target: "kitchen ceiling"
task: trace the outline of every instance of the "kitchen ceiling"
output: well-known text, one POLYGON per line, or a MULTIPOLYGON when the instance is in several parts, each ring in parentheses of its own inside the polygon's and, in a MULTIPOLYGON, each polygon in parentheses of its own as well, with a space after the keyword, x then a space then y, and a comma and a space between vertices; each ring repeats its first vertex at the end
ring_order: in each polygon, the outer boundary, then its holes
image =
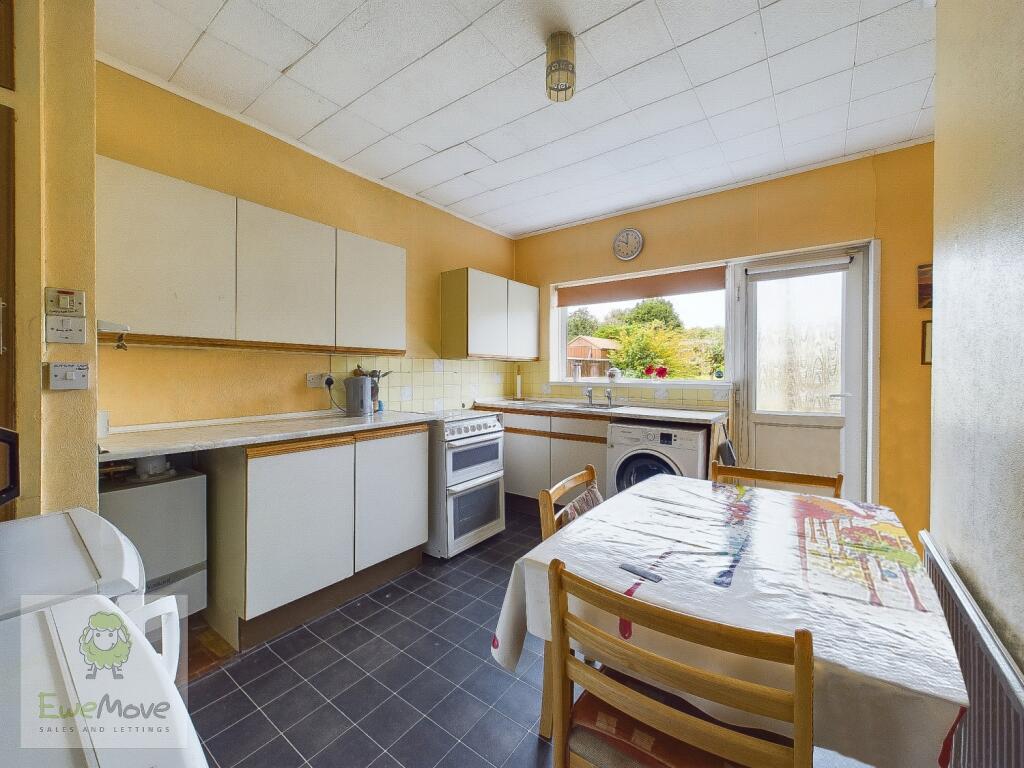
POLYGON ((431 0, 97 0, 97 57, 243 115, 356 172, 512 237, 930 137, 933 131, 935 10, 916 0, 431 0), (555 105, 544 96, 544 44, 548 34, 561 28, 577 35, 577 93, 571 101, 555 105))

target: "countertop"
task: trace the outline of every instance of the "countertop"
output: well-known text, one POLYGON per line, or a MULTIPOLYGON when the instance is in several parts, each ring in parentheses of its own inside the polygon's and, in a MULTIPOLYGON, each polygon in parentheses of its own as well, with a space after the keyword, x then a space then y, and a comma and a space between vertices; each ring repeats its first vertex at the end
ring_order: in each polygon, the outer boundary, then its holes
POLYGON ((437 419, 433 414, 405 412, 386 412, 366 417, 349 417, 327 413, 307 416, 254 420, 254 419, 192 425, 185 424, 159 429, 142 428, 136 431, 120 431, 99 439, 100 453, 97 458, 101 462, 117 461, 152 456, 267 443, 328 435, 353 433, 386 427, 428 423, 437 419))
POLYGON ((725 421, 728 415, 726 411, 681 409, 668 407, 623 405, 610 407, 591 407, 584 403, 568 400, 564 402, 531 399, 517 400, 506 398, 488 398, 475 401, 475 406, 513 412, 518 411, 544 412, 565 416, 606 416, 610 420, 639 420, 708 425, 725 421))

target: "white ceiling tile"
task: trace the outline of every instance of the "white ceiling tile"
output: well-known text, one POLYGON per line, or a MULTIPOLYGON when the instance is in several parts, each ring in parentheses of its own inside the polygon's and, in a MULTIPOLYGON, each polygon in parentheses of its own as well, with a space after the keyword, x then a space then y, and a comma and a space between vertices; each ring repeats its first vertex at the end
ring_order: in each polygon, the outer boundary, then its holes
POLYGON ((399 132, 400 138, 425 144, 438 151, 479 136, 550 104, 546 97, 543 83, 544 61, 542 56, 478 90, 417 121, 399 132))
POLYGON ((208 33, 281 71, 285 69, 312 48, 312 43, 265 10, 246 0, 228 0, 208 29, 208 33))
POLYGON ((394 136, 388 136, 348 159, 345 164, 371 178, 383 178, 430 155, 431 151, 425 146, 402 141, 394 136))
POLYGON ((858 99, 931 76, 935 73, 935 45, 933 40, 918 45, 855 67, 852 94, 852 99, 858 99))
POLYGON ((720 165, 715 165, 685 173, 680 177, 678 186, 670 193, 667 189, 665 193, 666 198, 686 195, 729 185, 737 180, 730 166, 724 163, 720 165))
POLYGON ((635 66, 612 77, 610 81, 630 108, 637 108, 688 89, 690 83, 677 52, 672 50, 635 66))
POLYGON ((688 74, 695 86, 705 83, 765 59, 766 55, 761 22, 758 14, 753 14, 680 47, 679 52, 688 74))
POLYGON ((822 137, 807 142, 785 146, 785 154, 788 167, 793 168, 816 164, 841 157, 845 154, 846 132, 842 132, 822 137))
POLYGON ((856 51, 856 63, 860 64, 919 44, 935 38, 935 7, 927 7, 924 3, 911 1, 861 22, 856 51))
POLYGON ((934 108, 926 108, 921 111, 913 133, 913 138, 922 138, 930 136, 934 134, 934 108))
POLYGON ((469 27, 350 104, 350 110, 386 130, 394 132, 501 77, 513 68, 482 35, 473 27, 469 27))
POLYGON ((754 156, 734 161, 729 164, 737 180, 746 181, 786 171, 786 158, 781 148, 761 155, 754 156))
MULTIPOLYGON (((607 75, 585 45, 576 45, 576 85, 574 90, 578 93, 606 79, 607 75)), ((544 83, 543 76, 540 82, 544 83)))
POLYGON ((227 44, 205 33, 178 69, 170 81, 192 92, 240 113, 247 107, 281 75, 274 68, 227 44))
POLYGON ((518 66, 534 58, 545 50, 547 36, 554 31, 565 30, 577 35, 632 5, 635 0, 540 0, 505 0, 475 21, 474 25, 508 58, 518 66))
POLYGON ((150 0, 96 0, 96 45, 97 49, 127 64, 141 68, 163 79, 169 79, 201 34, 201 29, 150 0))
POLYGON ((725 159, 720 146, 716 144, 669 158, 669 162, 678 174, 687 175, 709 168, 718 167, 725 164, 725 159))
POLYGON ((769 97, 737 109, 714 116, 709 121, 716 136, 721 141, 728 141, 778 124, 778 118, 774 98, 769 97))
POLYGON ((293 0, 253 0, 260 6, 313 42, 318 42, 361 4, 364 0, 304 0, 300 2, 293 0))
POLYGON ((414 192, 419 192, 492 163, 492 161, 476 149, 466 144, 461 144, 428 157, 385 178, 387 182, 401 189, 407 189, 414 192))
POLYGON ((340 162, 361 151, 383 138, 387 134, 378 127, 345 110, 341 110, 314 128, 302 137, 302 141, 314 149, 340 162))
POLYGON ((694 91, 690 90, 674 95, 635 110, 631 113, 650 134, 659 133, 677 127, 690 124, 704 119, 704 113, 694 91))
POLYGON ((707 115, 712 116, 761 100, 772 95, 772 85, 767 62, 760 62, 698 87, 696 92, 707 115))
POLYGON ((789 121, 805 115, 815 113, 837 105, 849 103, 851 84, 853 73, 851 69, 840 72, 777 94, 775 98, 780 120, 789 121))
POLYGON ((666 157, 661 143, 655 138, 648 138, 613 150, 600 156, 619 171, 625 171, 662 160, 666 157))
POLYGON ((727 161, 731 162, 775 151, 781 151, 782 147, 779 128, 774 126, 739 138, 720 143, 723 154, 727 161))
POLYGON ((921 109, 931 81, 930 79, 925 79, 851 102, 848 128, 854 128, 908 112, 915 112, 921 109))
POLYGON ((773 55, 805 43, 858 21, 859 2, 855 0, 780 0, 762 11, 761 16, 763 20, 767 46, 769 55, 773 55))
MULTIPOLYGON (((224 0, 157 0, 157 4, 162 6, 201 29, 206 28, 223 5, 224 0)), ((126 5, 125 0, 120 0, 120 5, 126 5)))
POLYGON ((673 42, 654 0, 644 0, 636 5, 616 15, 585 32, 580 39, 607 75, 615 74, 671 49, 673 42))
POLYGON ((854 154, 873 149, 878 149, 893 144, 904 142, 910 139, 918 117, 918 113, 912 112, 847 130, 846 154, 854 154))
POLYGON ((447 0, 369 0, 348 16, 309 53, 289 70, 289 76, 311 89, 344 106, 436 47, 463 28, 465 23, 461 16, 447 0))
POLYGON ((463 175, 444 182, 420 193, 421 196, 439 205, 447 206, 487 190, 484 186, 463 175))
POLYGON ((849 104, 843 104, 818 113, 807 115, 785 123, 781 125, 782 137, 786 146, 799 144, 825 136, 842 133, 847 126, 849 104))
POLYGON ((609 81, 604 81, 576 94, 570 101, 552 104, 549 109, 560 111, 568 123, 577 130, 581 130, 630 111, 627 104, 609 81))
POLYGON ((453 3, 468 21, 474 21, 482 15, 496 6, 502 0, 452 0, 453 3))
POLYGON ((682 154, 715 144, 716 140, 713 132, 707 120, 679 128, 654 137, 654 140, 658 142, 666 156, 670 157, 682 154))
POLYGON ((663 17, 676 44, 680 45, 727 25, 757 10, 757 0, 658 0, 663 17))
POLYGON ((935 78, 933 77, 928 91, 924 101, 924 107, 934 107, 935 89, 935 78))
POLYGON ((525 116, 506 125, 474 139, 470 143, 496 161, 500 161, 571 134, 574 130, 557 104, 552 105, 525 116))
POLYGON ((281 77, 265 91, 245 110, 245 114, 268 125, 283 134, 297 138, 305 134, 339 109, 336 105, 285 76, 281 77))
POLYGON ((865 19, 879 14, 892 8, 907 2, 907 0, 861 0, 860 5, 860 19, 865 19))
POLYGON ((770 58, 772 76, 775 92, 782 92, 853 67, 854 53, 857 42, 857 26, 849 26, 770 58))

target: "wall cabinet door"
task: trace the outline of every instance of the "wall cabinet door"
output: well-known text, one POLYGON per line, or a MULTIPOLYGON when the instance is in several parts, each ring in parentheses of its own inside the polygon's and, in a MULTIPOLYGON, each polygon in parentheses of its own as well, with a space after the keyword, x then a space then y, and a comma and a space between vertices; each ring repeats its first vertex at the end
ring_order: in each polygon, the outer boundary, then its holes
POLYGON ((402 350, 406 349, 406 251, 402 248, 337 229, 337 268, 336 299, 337 303, 336 344, 341 347, 359 347, 373 349, 402 350))
MULTIPOLYGON (((554 484, 571 475, 584 469, 587 464, 593 464, 597 472, 597 482, 600 492, 604 497, 607 459, 607 444, 557 438, 551 438, 551 479, 554 484)), ((582 492, 582 486, 579 490, 569 492, 557 501, 561 504, 566 504, 582 492)))
POLYGON ((539 357, 539 288, 514 281, 508 280, 508 356, 512 358, 522 358, 531 359, 539 357))
POLYGON ((96 317, 129 325, 134 333, 207 338, 230 339, 235 338, 235 198, 221 193, 98 155, 96 159, 96 250, 97 254, 96 317))
POLYGON ((248 462, 246 536, 247 540, 245 619, 253 618, 353 575, 354 485, 354 445, 346 445, 251 458, 248 462))
POLYGON ((237 213, 237 338, 243 340, 333 346, 335 337, 335 229, 326 225, 239 199, 237 213))
POLYGON ((508 279, 476 270, 468 269, 468 356, 503 357, 508 357, 508 279))
POLYGON ((397 436, 356 440, 355 535, 355 571, 361 570, 425 543, 428 537, 428 433, 425 429, 397 436))

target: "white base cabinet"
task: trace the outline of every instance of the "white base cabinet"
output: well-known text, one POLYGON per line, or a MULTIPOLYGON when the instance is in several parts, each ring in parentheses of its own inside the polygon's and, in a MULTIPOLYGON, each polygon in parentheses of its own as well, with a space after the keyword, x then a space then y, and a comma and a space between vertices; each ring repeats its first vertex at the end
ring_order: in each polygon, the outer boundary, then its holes
MULTIPOLYGON (((553 485, 565 478, 584 469, 587 464, 593 464, 597 473, 597 485, 603 497, 605 493, 605 488, 607 444, 553 437, 551 441, 551 481, 553 485)), ((559 499, 558 503, 566 504, 582 492, 582 488, 571 491, 559 499)))
POLYGON ((361 570, 425 543, 428 537, 428 428, 424 425, 374 433, 357 436, 356 452, 355 505, 355 570, 361 570))

